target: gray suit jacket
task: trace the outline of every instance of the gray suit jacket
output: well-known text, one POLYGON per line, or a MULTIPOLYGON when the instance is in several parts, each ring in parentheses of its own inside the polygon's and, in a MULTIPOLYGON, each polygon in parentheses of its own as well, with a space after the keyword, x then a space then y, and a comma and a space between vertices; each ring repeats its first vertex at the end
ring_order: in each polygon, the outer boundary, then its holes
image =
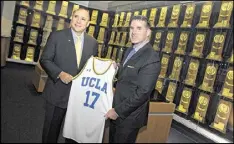
POLYGON ((125 54, 122 62, 120 65, 117 77, 118 80, 116 86, 113 103, 113 107, 119 116, 113 123, 121 127, 139 128, 147 124, 149 104, 150 96, 155 87, 156 81, 158 77, 161 67, 160 60, 158 52, 154 51, 151 44, 147 43, 144 47, 139 50, 126 62, 124 66, 123 65, 124 62, 132 48, 128 49, 125 54))
POLYGON ((98 44, 96 40, 90 36, 85 33, 84 34, 84 42, 82 55, 79 69, 77 66, 76 54, 74 42, 72 35, 71 29, 70 28, 59 31, 53 32, 52 32, 49 37, 40 59, 40 63, 42 67, 48 75, 48 78, 43 92, 43 96, 46 100, 54 105, 62 108, 66 108, 67 106, 69 94, 70 93, 71 83, 67 84, 67 85, 63 83, 60 79, 57 78, 61 71, 63 71, 70 74, 74 76, 80 72, 80 71, 83 67, 88 59, 92 55, 97 56, 98 46, 98 44))

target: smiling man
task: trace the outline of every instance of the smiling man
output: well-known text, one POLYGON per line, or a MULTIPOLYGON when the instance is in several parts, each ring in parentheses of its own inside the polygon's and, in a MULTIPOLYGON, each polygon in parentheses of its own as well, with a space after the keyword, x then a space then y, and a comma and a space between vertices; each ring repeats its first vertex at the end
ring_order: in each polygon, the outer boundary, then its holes
POLYGON ((70 24, 70 28, 66 29, 60 31, 52 32, 49 38, 41 56, 40 63, 42 67, 48 75, 48 78, 43 92, 43 96, 46 100, 45 109, 45 116, 43 129, 42 140, 43 143, 57 143, 58 138, 63 119, 65 115, 68 102, 71 85, 72 77, 78 74, 83 67, 91 55, 97 56, 98 45, 97 41, 86 33, 86 29, 89 25, 90 18, 88 9, 83 8, 79 8, 81 9, 74 10, 72 14, 72 18, 70 24))
POLYGON ((113 102, 113 108, 109 110, 105 116, 111 120, 110 127, 109 142, 112 143, 135 143, 135 142, 139 129, 144 126, 147 125, 150 96, 154 88, 161 68, 160 64, 160 60, 158 52, 154 51, 151 44, 149 42, 149 37, 151 32, 147 17, 143 16, 133 16, 130 23, 130 31, 129 36, 133 44, 133 48, 129 48, 125 53, 123 60, 120 65, 117 75, 117 80, 116 87, 113 102))

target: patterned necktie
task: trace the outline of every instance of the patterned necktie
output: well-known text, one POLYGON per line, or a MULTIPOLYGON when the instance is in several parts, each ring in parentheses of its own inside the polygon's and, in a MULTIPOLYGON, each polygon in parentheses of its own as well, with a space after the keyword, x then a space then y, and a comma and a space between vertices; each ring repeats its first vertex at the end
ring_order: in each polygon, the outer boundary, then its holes
POLYGON ((81 46, 81 36, 78 36, 77 39, 75 46, 77 59, 77 66, 79 67, 81 56, 82 51, 81 46))
POLYGON ((128 55, 124 63, 123 62, 123 67, 127 61, 137 52, 135 50, 134 47, 128 55))

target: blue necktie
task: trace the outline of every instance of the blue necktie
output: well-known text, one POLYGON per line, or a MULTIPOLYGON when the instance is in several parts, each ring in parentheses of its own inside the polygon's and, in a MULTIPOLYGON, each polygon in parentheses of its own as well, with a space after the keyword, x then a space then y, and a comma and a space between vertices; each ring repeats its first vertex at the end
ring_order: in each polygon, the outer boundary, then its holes
POLYGON ((127 61, 137 52, 135 50, 134 47, 128 55, 124 63, 123 62, 123 67, 127 61))

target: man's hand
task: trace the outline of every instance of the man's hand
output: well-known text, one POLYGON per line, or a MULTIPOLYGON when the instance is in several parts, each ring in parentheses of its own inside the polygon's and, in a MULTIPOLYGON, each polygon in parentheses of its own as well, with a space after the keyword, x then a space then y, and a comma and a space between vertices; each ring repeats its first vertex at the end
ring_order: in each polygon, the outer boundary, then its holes
POLYGON ((65 72, 62 71, 59 75, 59 77, 63 83, 67 84, 71 82, 73 77, 69 74, 65 72))
POLYGON ((110 109, 105 115, 106 119, 111 118, 109 119, 116 120, 118 118, 118 114, 116 113, 114 108, 110 109))

